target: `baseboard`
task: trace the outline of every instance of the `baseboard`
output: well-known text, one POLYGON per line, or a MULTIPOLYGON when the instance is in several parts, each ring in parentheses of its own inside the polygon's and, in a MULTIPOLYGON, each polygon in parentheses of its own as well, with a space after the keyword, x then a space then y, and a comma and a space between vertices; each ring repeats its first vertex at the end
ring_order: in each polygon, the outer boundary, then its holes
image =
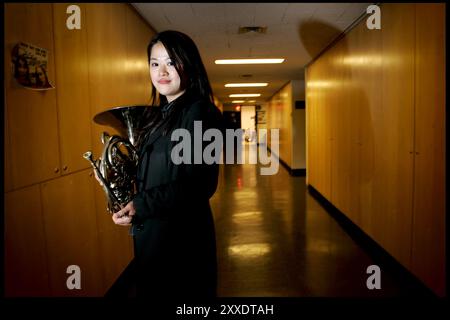
POLYGON ((409 270, 405 267, 391 255, 373 239, 336 207, 317 190, 312 186, 308 184, 308 191, 312 197, 316 199, 319 203, 335 220, 358 245, 375 261, 388 268, 397 278, 401 278, 404 282, 413 284, 412 290, 416 290, 426 296, 437 297, 435 293, 429 288, 409 270))
POLYGON ((284 161, 280 158, 279 158, 277 154, 273 153, 272 152, 269 146, 267 146, 268 151, 276 157, 282 165, 289 173, 292 176, 300 176, 305 177, 306 175, 306 168, 298 169, 293 169, 284 161))
POLYGON ((288 169, 290 170, 289 173, 293 176, 301 176, 305 177, 306 175, 306 169, 288 169))
POLYGON ((108 298, 128 298, 136 296, 136 290, 135 283, 136 285, 135 274, 135 260, 133 259, 128 265, 108 291, 106 292, 105 297, 108 298))

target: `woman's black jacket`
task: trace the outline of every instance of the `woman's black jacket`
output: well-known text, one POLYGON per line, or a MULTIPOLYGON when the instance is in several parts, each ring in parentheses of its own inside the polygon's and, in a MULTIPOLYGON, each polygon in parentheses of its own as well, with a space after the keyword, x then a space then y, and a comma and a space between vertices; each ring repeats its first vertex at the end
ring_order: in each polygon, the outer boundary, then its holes
POLYGON ((184 128, 190 133, 191 147, 190 163, 175 164, 171 159, 172 148, 181 141, 171 141, 171 133, 163 135, 161 128, 152 133, 139 149, 140 157, 137 175, 137 193, 133 201, 136 212, 133 222, 135 249, 135 259, 137 263, 140 290, 150 295, 156 294, 185 295, 189 294, 212 295, 216 284, 216 249, 213 217, 209 201, 217 189, 219 163, 205 164, 202 156, 202 164, 194 164, 194 151, 202 151, 211 141, 198 141, 199 135, 194 137, 194 121, 201 121, 202 133, 209 128, 217 128, 223 135, 223 122, 221 113, 215 105, 208 101, 192 99, 185 101, 178 113, 175 128, 184 128), (201 143, 195 149, 194 143, 201 143))

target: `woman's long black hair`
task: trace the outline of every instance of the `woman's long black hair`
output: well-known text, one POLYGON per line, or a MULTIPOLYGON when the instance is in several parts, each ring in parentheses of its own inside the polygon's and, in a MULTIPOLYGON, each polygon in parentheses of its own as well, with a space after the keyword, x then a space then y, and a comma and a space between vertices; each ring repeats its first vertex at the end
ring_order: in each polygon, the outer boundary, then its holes
MULTIPOLYGON (((212 103, 214 102, 213 94, 206 70, 197 47, 192 39, 184 33, 172 30, 168 30, 156 34, 151 40, 147 48, 148 63, 150 67, 151 51, 154 45, 159 42, 164 46, 177 71, 180 78, 180 89, 186 91, 183 95, 174 100, 169 112, 163 119, 161 112, 161 108, 152 107, 147 109, 143 116, 143 120, 145 124, 140 135, 139 144, 143 142, 147 136, 160 126, 164 126, 163 133, 165 135, 172 129, 176 121, 176 116, 180 109, 184 107, 186 100, 190 98, 197 99, 203 98, 212 103)), ((151 106, 157 106, 162 107, 168 103, 167 99, 164 95, 160 95, 151 82, 152 89, 151 96, 151 106)))

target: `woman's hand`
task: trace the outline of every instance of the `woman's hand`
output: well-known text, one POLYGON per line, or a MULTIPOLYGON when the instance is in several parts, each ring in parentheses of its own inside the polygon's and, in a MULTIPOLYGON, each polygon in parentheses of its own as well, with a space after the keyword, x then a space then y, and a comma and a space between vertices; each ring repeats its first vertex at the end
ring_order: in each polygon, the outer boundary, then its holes
POLYGON ((135 209, 132 201, 130 201, 127 205, 117 212, 112 215, 112 218, 115 224, 124 226, 128 226, 131 225, 132 219, 135 214, 135 209))

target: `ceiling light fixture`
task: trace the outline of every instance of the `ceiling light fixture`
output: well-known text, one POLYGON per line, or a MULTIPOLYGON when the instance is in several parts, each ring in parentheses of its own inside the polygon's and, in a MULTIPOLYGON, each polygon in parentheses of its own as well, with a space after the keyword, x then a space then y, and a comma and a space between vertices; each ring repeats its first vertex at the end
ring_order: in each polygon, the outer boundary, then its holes
POLYGON ((245 27, 239 27, 238 30, 238 34, 249 33, 249 32, 256 33, 265 34, 267 31, 267 27, 255 26, 247 26, 245 27))
POLYGON ((232 103, 243 103, 246 101, 244 100, 233 100, 232 103))
POLYGON ((278 58, 274 59, 229 59, 215 60, 215 64, 268 64, 281 63, 286 59, 281 58, 278 58))
POLYGON ((225 84, 225 87, 264 87, 268 85, 268 83, 229 83, 225 84))
POLYGON ((230 94, 229 97, 237 97, 235 98, 242 97, 258 97, 262 95, 260 94, 230 94))

